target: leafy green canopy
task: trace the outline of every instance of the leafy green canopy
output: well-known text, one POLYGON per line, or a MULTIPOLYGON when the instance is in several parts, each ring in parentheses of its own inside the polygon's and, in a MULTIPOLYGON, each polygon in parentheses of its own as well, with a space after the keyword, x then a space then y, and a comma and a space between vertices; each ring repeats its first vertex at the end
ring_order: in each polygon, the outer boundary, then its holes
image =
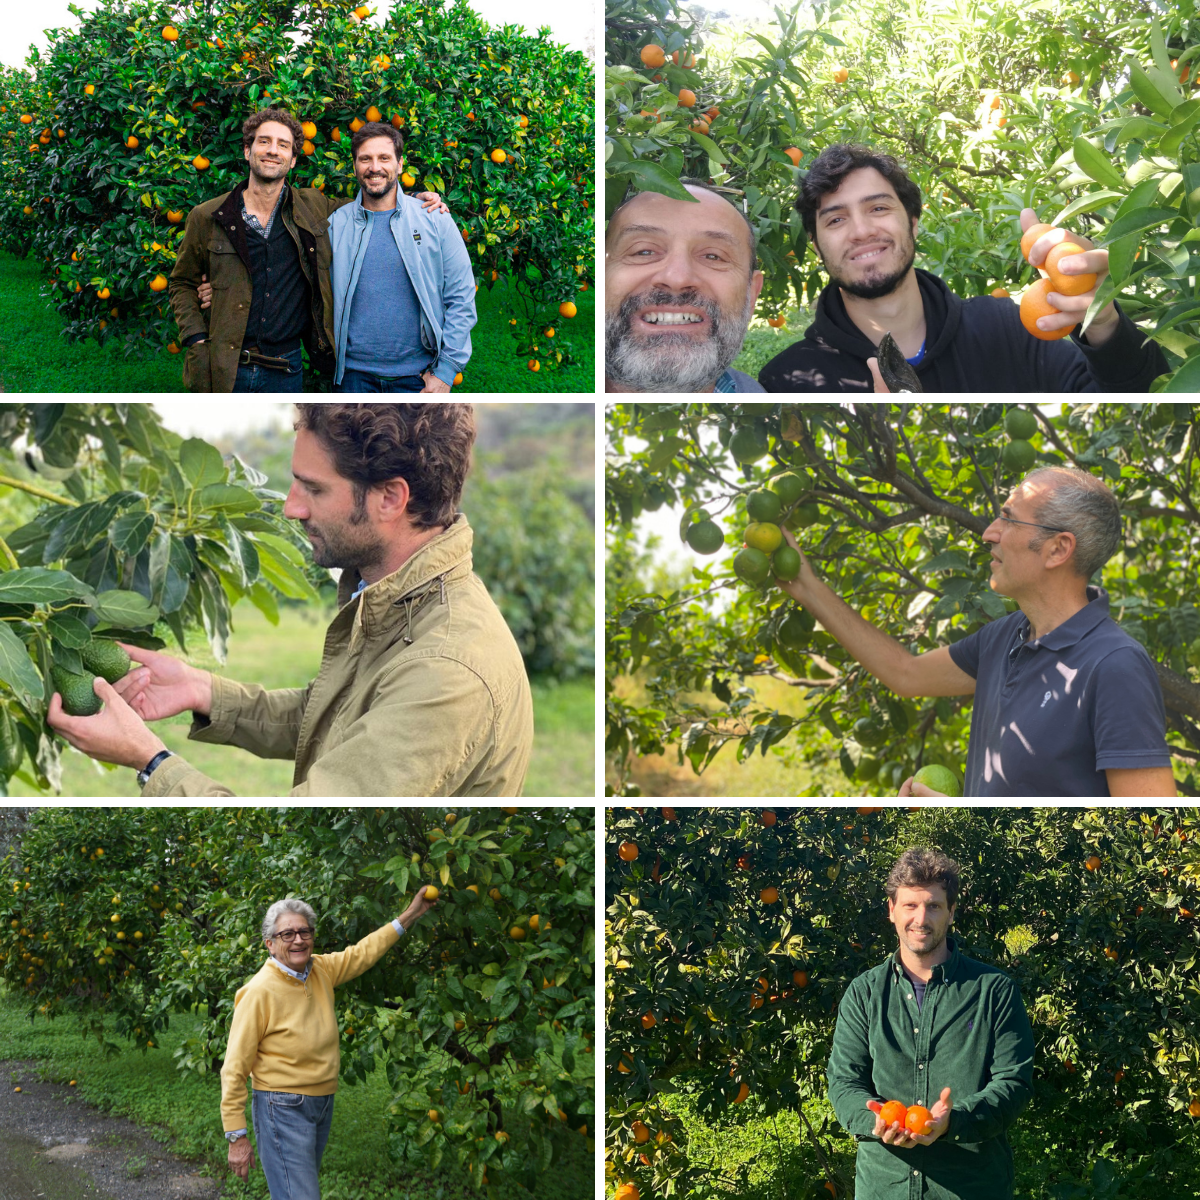
POLYGON ((1159 341, 1173 369, 1166 390, 1194 393, 1200 373, 1200 318, 1194 289, 1200 102, 1191 95, 1200 61, 1200 28, 1191 7, 1051 0, 1035 5, 921 2, 898 7, 875 0, 846 0, 776 9, 773 22, 736 44, 731 34, 672 0, 610 0, 606 25, 606 215, 630 187, 678 196, 681 174, 710 179, 745 207, 759 231, 763 316, 776 317, 792 304, 813 303, 825 280, 793 207, 802 173, 821 148, 840 141, 864 142, 898 156, 924 195, 917 261, 966 298, 1002 287, 1015 295, 1039 277, 1019 252, 1019 211, 1031 205, 1043 221, 1066 224, 1110 251, 1110 275, 1097 298, 1096 311, 1112 296, 1159 341), (650 43, 697 57, 693 70, 669 59, 659 71, 644 66, 639 51, 650 43), (685 87, 697 96, 693 107, 680 106, 679 93, 685 87), (706 132, 696 129, 696 118, 712 110, 706 132))
POLYGON ((100 636, 160 649, 169 634, 186 654, 188 637, 201 630, 219 661, 225 661, 233 604, 245 597, 277 624, 279 597, 316 603, 319 596, 308 576, 328 578, 312 566, 297 528, 281 512, 282 495, 265 487, 266 477, 234 455, 227 465, 218 449, 199 438, 184 439, 164 428, 150 405, 73 403, 69 404, 0 405, 0 487, 12 487, 42 503, 33 518, 16 529, 0 528, 0 780, 17 773, 29 787, 58 788, 61 741, 43 723, 53 690, 52 665, 79 675, 100 636))
POLYGON ((342 949, 397 916, 420 885, 435 884, 442 890, 436 906, 375 968, 337 991, 344 1082, 383 1068, 395 1096, 379 1122, 395 1159, 437 1166, 451 1156, 482 1186, 484 1173, 507 1172, 527 1184, 553 1164, 550 1131, 565 1122, 582 1136, 593 1137, 594 1087, 589 1046, 594 1024, 594 817, 591 809, 475 809, 453 814, 417 809, 46 809, 37 811, 16 850, 0 863, 0 979, 28 999, 31 1018, 74 1014, 118 1052, 122 1040, 150 1050, 175 1011, 194 1010, 204 1021, 176 1053, 180 1070, 219 1070, 237 990, 265 961, 260 925, 269 903, 289 894, 307 900, 317 912, 317 952, 342 949), (517 1123, 528 1126, 532 1156, 518 1155, 499 1134, 517 1123))
MULTIPOLYGON (((606 507, 611 575, 606 603, 606 744, 619 795, 636 755, 660 753, 670 744, 700 773, 724 744, 735 742, 739 763, 755 752, 774 753, 812 773, 811 794, 893 794, 902 778, 929 760, 963 771, 972 697, 901 701, 869 675, 824 631, 782 627, 796 607, 773 583, 748 587, 733 575, 728 558, 696 556, 688 585, 654 589, 629 562, 633 521, 640 513, 670 506, 681 515, 680 538, 706 515, 723 522, 730 547, 744 540, 746 496, 785 470, 797 475, 804 489, 785 517, 819 574, 849 605, 916 654, 952 643, 1014 607, 990 589, 989 555, 980 537, 1021 477, 1004 465, 1006 405, 747 404, 613 405, 607 417, 606 507), (767 677, 801 688, 807 711, 795 718, 758 701, 754 685, 767 677), (728 447, 749 426, 763 449, 752 461, 735 464, 728 447)), ((1035 465, 1074 464, 1101 475, 1122 504, 1122 546, 1097 577, 1109 594, 1113 617, 1148 649, 1163 691, 1179 788, 1188 795, 1200 789, 1200 612, 1194 598, 1200 555, 1200 411, 1188 403, 1110 404, 1092 402, 1036 408, 1035 465)))
POLYGON ((479 285, 490 288, 502 274, 519 285, 513 330, 517 355, 535 354, 546 371, 572 361, 568 324, 558 312, 593 275, 592 72, 586 56, 554 44, 547 28, 530 37, 519 26, 488 27, 466 3, 402 0, 391 8, 384 26, 358 20, 351 5, 315 0, 164 4, 159 0, 105 0, 99 10, 76 14, 76 26, 52 31, 47 51, 30 50, 27 70, 0 70, 0 244, 17 254, 30 251, 45 263, 50 295, 74 337, 122 338, 131 352, 157 351, 178 337, 164 293, 149 289, 156 276, 169 277, 188 210, 246 178, 240 130, 244 118, 266 105, 281 106, 316 129, 298 150, 291 182, 345 197, 356 193, 350 153, 351 123, 365 120, 371 106, 404 132, 408 191, 433 190, 443 194, 469 250, 479 285))
MULTIPOLYGON (((887 921, 884 882, 897 857, 911 845, 935 846, 959 862, 964 876, 954 927, 965 954, 1000 967, 1019 983, 1036 1038, 1034 1104, 1021 1121, 1037 1127, 1043 1111, 1068 1104, 1072 1140, 1091 1158, 1114 1154, 1168 1188, 1196 1160, 1196 1130, 1187 1110, 1199 1091, 1200 1039, 1190 965, 1199 951, 1200 816, 1195 809, 925 808, 772 809, 769 811, 721 808, 609 809, 605 832, 606 914, 606 1173, 611 1180, 634 1180, 643 1196, 719 1194, 704 1148, 692 1147, 671 1103, 679 1095, 732 1136, 748 1115, 773 1115, 825 1094, 824 1072, 840 999, 850 982, 896 949, 896 933, 887 921), (639 1145, 635 1120, 651 1132, 639 1145)), ((837 1196, 848 1194, 849 1179, 836 1178, 837 1196)), ((820 1148, 822 1132, 804 1127, 820 1148)))

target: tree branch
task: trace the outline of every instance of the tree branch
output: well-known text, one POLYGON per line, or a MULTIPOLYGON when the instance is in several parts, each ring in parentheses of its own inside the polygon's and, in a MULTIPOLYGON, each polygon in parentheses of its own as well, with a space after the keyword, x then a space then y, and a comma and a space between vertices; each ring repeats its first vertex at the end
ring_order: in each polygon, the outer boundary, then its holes
POLYGON ((1155 660, 1154 665, 1159 684, 1167 704, 1179 713, 1200 722, 1200 686, 1155 660))
POLYGON ((79 502, 73 499, 59 495, 27 482, 0 474, 0 486, 7 486, 62 505, 72 507, 78 507, 79 502))

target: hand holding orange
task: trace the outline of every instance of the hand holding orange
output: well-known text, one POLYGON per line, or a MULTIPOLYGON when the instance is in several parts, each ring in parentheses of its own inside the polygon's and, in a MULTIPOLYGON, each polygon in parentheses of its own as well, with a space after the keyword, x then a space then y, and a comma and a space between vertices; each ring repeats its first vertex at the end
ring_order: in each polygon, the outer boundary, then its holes
MULTIPOLYGON (((1028 332, 1041 340, 1054 340, 1067 336, 1083 317, 1108 269, 1108 250, 1095 248, 1090 240, 1080 234, 1039 222, 1033 209, 1026 208, 1019 215, 1022 228, 1021 248, 1023 256, 1046 277, 1030 286, 1022 298, 1020 310, 1021 321, 1028 332)), ((1088 342, 1099 346, 1113 333, 1119 320, 1115 307, 1110 302, 1094 319, 1088 330, 1088 342)))

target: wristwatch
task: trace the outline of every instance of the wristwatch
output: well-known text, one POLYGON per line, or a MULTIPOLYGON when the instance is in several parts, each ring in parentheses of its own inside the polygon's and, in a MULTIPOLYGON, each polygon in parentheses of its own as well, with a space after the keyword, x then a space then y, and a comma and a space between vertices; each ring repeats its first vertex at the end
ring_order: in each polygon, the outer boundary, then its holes
POLYGON ((164 749, 155 755, 146 766, 145 768, 138 772, 136 777, 139 786, 143 788, 147 785, 152 774, 162 762, 169 757, 173 756, 173 752, 164 749))
POLYGON ((242 1131, 230 1132, 226 1132, 225 1137, 231 1144, 247 1136, 247 1131, 241 1130, 242 1131))

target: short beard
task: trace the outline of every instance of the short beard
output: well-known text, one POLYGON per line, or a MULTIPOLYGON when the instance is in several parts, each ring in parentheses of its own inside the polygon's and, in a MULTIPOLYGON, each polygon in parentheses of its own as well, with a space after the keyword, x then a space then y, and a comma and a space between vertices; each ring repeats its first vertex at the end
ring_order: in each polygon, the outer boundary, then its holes
POLYGON ((637 392, 699 392, 711 390, 740 352, 751 317, 754 299, 748 288, 745 304, 740 314, 726 315, 713 301, 704 299, 690 291, 677 294, 661 291, 627 296, 616 313, 606 316, 605 335, 605 372, 612 381, 637 392), (657 306, 690 306, 702 309, 709 318, 711 331, 709 337, 700 344, 689 334, 655 334, 652 339, 637 338, 632 333, 632 321, 639 308, 657 306))
POLYGON ((378 198, 385 195, 396 186, 397 180, 393 179, 388 180, 386 178, 378 191, 372 190, 372 185, 368 183, 366 179, 360 181, 361 186, 365 192, 373 198, 378 198))
POLYGON ((892 294, 899 286, 913 266, 915 259, 915 241, 910 237, 907 258, 901 267, 892 273, 869 282, 857 282, 844 280, 836 275, 826 263, 826 269, 831 282, 845 292, 862 299, 871 300, 892 294))
POLYGON ((314 564, 326 568, 357 569, 360 573, 365 568, 375 567, 383 561, 385 550, 384 542, 367 524, 368 519, 365 504, 357 504, 348 521, 331 532, 326 530, 316 530, 319 542, 311 541, 314 564))
POLYGON ((251 175, 258 184, 273 184, 281 178, 285 179, 290 170, 290 165, 286 162, 278 164, 279 175, 269 176, 262 174, 261 167, 275 168, 276 164, 256 164, 255 160, 251 158, 249 165, 251 175))

